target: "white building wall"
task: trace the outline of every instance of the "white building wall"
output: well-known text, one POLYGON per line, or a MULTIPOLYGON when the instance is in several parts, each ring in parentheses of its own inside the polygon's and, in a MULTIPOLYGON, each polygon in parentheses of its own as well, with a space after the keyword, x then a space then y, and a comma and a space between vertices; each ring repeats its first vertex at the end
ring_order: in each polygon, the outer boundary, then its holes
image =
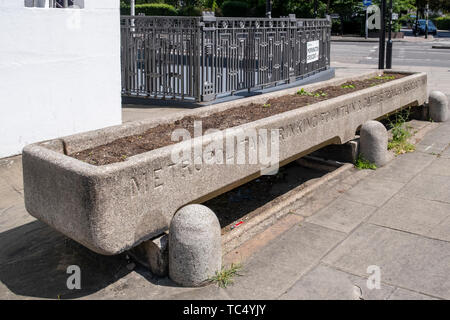
POLYGON ((84 0, 82 9, 29 8, 24 5, 25 0, 0 0, 0 158, 20 154, 23 147, 31 143, 104 127, 121 124, 120 23, 119 0, 84 0))

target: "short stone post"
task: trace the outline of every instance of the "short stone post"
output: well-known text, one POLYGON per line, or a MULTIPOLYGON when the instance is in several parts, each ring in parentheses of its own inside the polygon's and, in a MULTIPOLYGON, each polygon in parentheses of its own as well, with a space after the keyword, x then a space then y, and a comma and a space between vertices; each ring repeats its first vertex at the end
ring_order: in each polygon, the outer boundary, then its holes
POLYGON ((360 152, 363 158, 368 161, 375 164, 378 167, 382 166, 387 163, 388 159, 387 144, 388 146, 388 136, 387 131, 383 124, 377 121, 370 120, 363 124, 360 131, 360 152))
POLYGON ((145 241, 137 246, 133 248, 128 253, 138 262, 149 269, 154 274, 161 277, 167 276, 168 272, 168 235, 165 233, 157 237, 150 240, 145 241))
POLYGON ((443 93, 439 91, 432 91, 429 96, 429 113, 432 120, 436 122, 445 122, 448 118, 448 100, 447 96, 443 93))
POLYGON ((201 286, 210 278, 215 275, 216 271, 220 271, 222 262, 221 230, 219 222, 214 212, 205 206, 197 204, 191 204, 180 209, 174 216, 171 222, 169 232, 169 275, 172 280, 178 284, 184 286, 201 286))

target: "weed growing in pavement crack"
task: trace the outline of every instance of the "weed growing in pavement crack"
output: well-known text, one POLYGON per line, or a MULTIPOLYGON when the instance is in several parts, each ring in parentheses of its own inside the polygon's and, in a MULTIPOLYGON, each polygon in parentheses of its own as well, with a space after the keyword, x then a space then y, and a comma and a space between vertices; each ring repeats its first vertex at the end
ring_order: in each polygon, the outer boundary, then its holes
POLYGON ((412 135, 410 131, 411 127, 406 124, 406 122, 409 118, 410 111, 409 109, 404 113, 399 113, 395 115, 395 119, 393 121, 388 117, 389 125, 391 129, 392 137, 388 143, 388 149, 393 151, 397 155, 409 152, 413 152, 415 150, 415 146, 407 141, 412 135))
POLYGON ((242 268, 241 264, 234 264, 233 262, 229 268, 222 267, 221 271, 216 271, 216 274, 209 280, 217 283, 219 287, 224 288, 226 288, 228 285, 233 283, 233 277, 236 275, 242 275, 237 272, 242 268))
POLYGON ((364 169, 369 169, 373 170, 377 169, 377 166, 373 163, 367 160, 360 154, 357 159, 355 163, 355 167, 361 170, 364 169))

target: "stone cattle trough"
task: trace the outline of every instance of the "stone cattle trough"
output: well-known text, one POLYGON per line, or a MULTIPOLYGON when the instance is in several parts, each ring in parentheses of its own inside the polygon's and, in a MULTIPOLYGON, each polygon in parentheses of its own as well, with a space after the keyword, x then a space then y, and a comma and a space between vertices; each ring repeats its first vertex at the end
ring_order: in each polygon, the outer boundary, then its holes
MULTIPOLYGON (((356 130, 368 120, 376 119, 406 106, 423 104, 427 97, 427 78, 425 73, 404 73, 405 77, 254 121, 222 131, 208 134, 129 157, 120 162, 97 166, 76 159, 70 156, 77 152, 103 145, 123 137, 140 134, 162 123, 172 123, 186 116, 202 117, 232 108, 255 103, 264 103, 269 99, 295 93, 301 88, 294 88, 186 111, 163 119, 140 121, 29 145, 23 149, 23 167, 25 202, 28 213, 96 252, 107 255, 118 254, 160 234, 168 229, 175 212, 187 204, 200 203, 249 181, 279 165, 283 165, 329 144, 344 143, 354 138, 356 130), (181 151, 185 148, 206 150, 218 133, 225 141, 209 155, 226 154, 224 163, 213 163, 197 162, 195 156, 173 162, 174 150, 181 151), (259 140, 270 146, 270 152, 277 151, 277 157, 265 163, 248 161, 240 164, 233 159, 228 161, 233 153, 228 150, 237 150, 242 145, 249 154, 259 140), (277 131, 275 144, 273 135, 265 137, 259 134, 261 128, 277 131), (256 130, 256 140, 252 134, 256 130)), ((316 90, 329 86, 338 86, 348 81, 366 79, 376 76, 378 72, 370 72, 357 77, 335 79, 305 86, 304 90, 316 90)))

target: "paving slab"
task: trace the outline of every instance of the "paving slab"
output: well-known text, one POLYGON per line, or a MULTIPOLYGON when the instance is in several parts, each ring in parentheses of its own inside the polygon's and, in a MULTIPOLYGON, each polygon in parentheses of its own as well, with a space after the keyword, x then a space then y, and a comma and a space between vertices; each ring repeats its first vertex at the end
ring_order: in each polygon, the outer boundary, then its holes
POLYGON ((145 104, 137 105, 128 105, 124 104, 122 107, 122 122, 125 123, 133 121, 137 121, 142 120, 148 118, 155 118, 167 116, 167 114, 173 114, 184 111, 189 108, 178 107, 168 106, 158 106, 145 104))
POLYGON ((379 179, 370 178, 363 180, 354 187, 348 191, 343 195, 346 199, 361 203, 379 207, 383 205, 383 204, 400 190, 405 184, 403 183, 379 179), (386 185, 389 185, 389 188, 386 188, 386 185))
POLYGON ((375 224, 409 232, 432 238, 448 241, 450 242, 450 204, 434 201, 410 197, 395 196, 390 200, 370 218, 369 222, 375 224))
POLYGON ((266 247, 250 258, 248 262, 244 264, 242 271, 243 276, 237 279, 235 284, 227 288, 227 292, 231 299, 274 299, 278 297, 296 282, 302 274, 306 273, 310 269, 319 262, 319 259, 344 238, 346 234, 316 225, 303 222, 301 226, 295 226, 266 247))
POLYGON ((23 195, 18 192, 12 188, 11 187, 5 180, 0 177, 0 215, 2 215, 5 210, 12 207, 13 206, 18 205, 24 202, 23 195))
POLYGON ((4 284, 6 291, 0 290, 0 299, 6 298, 12 293, 17 297, 29 299, 52 299, 79 298, 101 290, 130 272, 126 267, 127 263, 123 255, 115 256, 103 256, 96 254, 71 240, 67 238, 38 220, 0 233, 0 282, 4 284), (81 290, 69 290, 66 284, 68 276, 67 269, 69 265, 78 265, 81 270, 81 290))
POLYGON ((374 178, 399 182, 405 183, 412 179, 416 175, 431 163, 436 158, 432 155, 420 153, 406 153, 396 157, 395 161, 391 161, 389 164, 384 167, 376 169, 373 176, 374 178))
POLYGON ((375 171, 374 170, 364 169, 359 169, 355 167, 355 168, 352 169, 352 174, 345 178, 342 182, 344 184, 352 185, 352 186, 357 184, 358 182, 367 177, 373 175, 375 171))
POLYGON ((339 197, 328 206, 306 219, 307 222, 317 224, 328 228, 346 233, 350 232, 375 211, 377 207, 364 204, 346 199, 342 197, 339 197))
POLYGON ((445 158, 450 159, 450 146, 448 147, 441 153, 441 157, 445 158))
POLYGON ((399 195, 410 198, 417 197, 423 199, 433 200, 445 202, 450 204, 450 181, 449 177, 445 176, 435 175, 429 175, 420 173, 407 184, 406 187, 399 192, 399 195))
POLYGON ((138 264, 133 270, 117 279, 104 288, 93 293, 79 298, 85 300, 99 299, 116 300, 165 300, 184 299, 188 300, 197 299, 228 299, 223 289, 218 290, 219 288, 212 284, 204 287, 198 288, 181 287, 176 284, 167 277, 159 277, 152 275, 152 273, 138 264))
POLYGON ((347 190, 351 188, 351 185, 341 183, 331 188, 326 188, 327 186, 321 189, 327 192, 321 192, 318 190, 301 198, 290 206, 290 210, 296 214, 300 215, 304 217, 308 217, 317 211, 325 207, 329 204, 335 199, 339 197, 347 190))
POLYGON ((396 288, 382 283, 379 289, 369 289, 367 286, 367 279, 350 274, 322 264, 319 265, 302 277, 286 292, 279 298, 285 300, 383 300, 388 298, 396 288))
POLYGON ((17 227, 23 226, 21 225, 32 222, 36 220, 35 218, 28 214, 26 210, 22 199, 20 199, 18 203, 4 209, 0 209, 0 233, 17 227))
POLYGON ((437 300, 439 299, 430 296, 419 293, 401 288, 397 288, 388 299, 389 300, 437 300))
POLYGON ((11 188, 23 195, 23 190, 22 167, 22 161, 21 156, 17 156, 13 157, 0 159, 0 180, 1 178, 0 184, 5 183, 11 188))
MULTIPOLYGON (((184 300, 229 300, 230 298, 227 292, 227 288, 221 288, 216 284, 212 284, 205 287, 197 289, 190 291, 181 292, 177 294, 164 297, 163 294, 157 298, 159 299, 184 300)), ((239 281, 239 277, 236 277, 236 281, 239 281)))
POLYGON ((441 143, 437 142, 433 139, 430 139, 425 141, 424 140, 417 144, 416 147, 416 151, 430 154, 435 155, 435 154, 439 154, 445 150, 449 144, 445 143, 441 143))
POLYGON ((449 146, 450 142, 450 127, 449 122, 445 122, 435 129, 426 135, 424 139, 416 145, 416 151, 423 152, 431 154, 440 154, 449 146))
POLYGON ((372 265, 379 266, 381 271, 381 281, 388 284, 405 288, 433 296, 450 299, 450 242, 431 239, 420 236, 370 224, 363 224, 322 260, 326 263, 344 271, 363 277, 367 275, 367 268, 372 265))
POLYGON ((450 158, 438 157, 438 158, 434 160, 432 164, 425 169, 422 173, 424 174, 433 175, 437 175, 450 177, 450 158))

